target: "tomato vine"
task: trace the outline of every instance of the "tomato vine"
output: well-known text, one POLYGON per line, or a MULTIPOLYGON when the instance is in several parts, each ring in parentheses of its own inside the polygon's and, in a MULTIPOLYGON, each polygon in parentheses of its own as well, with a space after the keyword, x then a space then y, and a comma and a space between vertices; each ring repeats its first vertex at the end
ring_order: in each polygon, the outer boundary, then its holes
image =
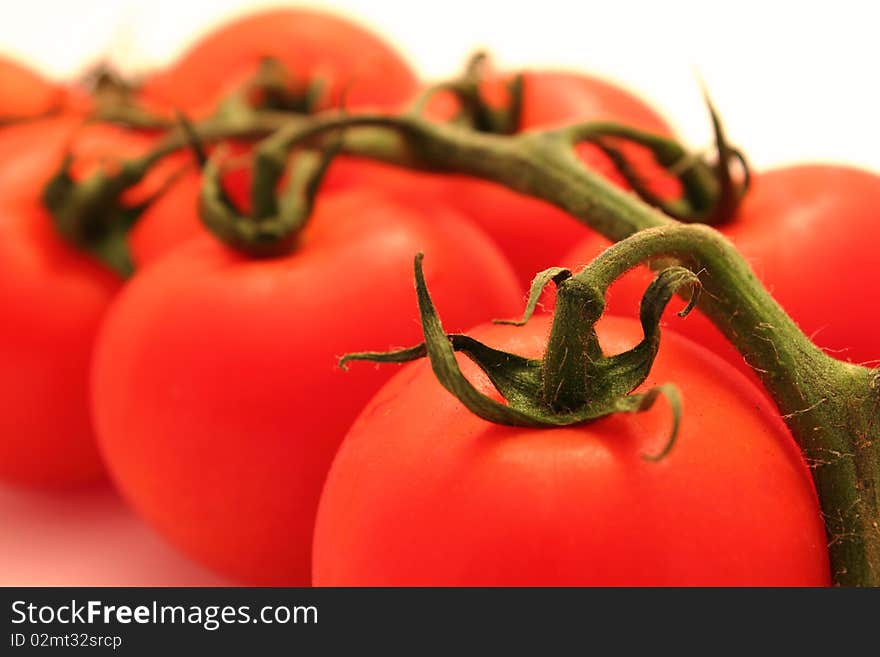
MULTIPOLYGON (((672 263, 690 272, 684 279, 698 278, 703 290, 697 305, 747 360, 771 395, 811 467, 825 520, 834 581, 842 585, 880 585, 880 370, 838 360, 817 348, 764 288, 739 252, 722 234, 705 225, 679 223, 661 210, 685 219, 725 216, 741 190, 731 185, 727 164, 743 158, 727 146, 713 112, 719 141, 719 165, 715 169, 701 165, 688 169, 684 187, 693 205, 683 208, 655 202, 619 189, 582 164, 574 149, 579 143, 619 135, 648 146, 668 168, 686 153, 671 142, 606 124, 583 124, 517 134, 477 130, 469 121, 434 122, 412 111, 396 115, 329 111, 306 117, 261 110, 211 118, 191 126, 199 140, 212 141, 231 137, 272 135, 258 150, 257 165, 269 171, 273 153, 286 153, 294 148, 338 149, 343 153, 417 170, 461 174, 490 181, 551 203, 616 243, 588 268, 592 286, 601 291, 626 271, 647 261, 664 269, 672 263)), ((558 336, 587 350, 592 325, 599 317, 565 319, 563 303, 556 312, 558 336)), ((190 130, 178 127, 150 157, 154 159, 192 142, 190 130)), ((429 348, 408 353, 406 357, 427 355, 429 348)), ((266 186, 266 179, 256 176, 255 201, 259 185, 266 186)))

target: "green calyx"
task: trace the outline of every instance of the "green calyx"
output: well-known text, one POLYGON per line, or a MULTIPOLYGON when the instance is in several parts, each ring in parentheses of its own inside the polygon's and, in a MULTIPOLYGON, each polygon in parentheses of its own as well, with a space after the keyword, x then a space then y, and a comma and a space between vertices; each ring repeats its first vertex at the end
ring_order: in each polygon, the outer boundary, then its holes
POLYGON ((306 81, 295 78, 283 63, 272 57, 263 57, 254 75, 228 97, 221 102, 217 110, 216 118, 227 119, 245 117, 254 112, 276 111, 305 116, 317 112, 326 101, 327 83, 323 78, 317 77, 306 81))
POLYGON ((572 145, 585 142, 595 145, 606 155, 637 196, 663 213, 680 221, 718 226, 732 220, 750 185, 750 172, 744 154, 728 142, 719 116, 708 95, 703 93, 714 131, 716 156, 712 162, 700 155, 689 151, 675 140, 619 124, 600 122, 573 127, 566 130, 572 145), (621 147, 621 143, 635 144, 646 149, 661 168, 680 182, 683 194, 680 198, 670 199, 664 198, 654 191, 636 166, 621 147), (734 174, 734 166, 739 166, 742 172, 740 180, 734 174))
POLYGON ((478 132, 502 135, 512 135, 520 130, 524 87, 524 75, 517 74, 504 84, 508 96, 504 105, 496 106, 489 103, 480 89, 481 84, 485 78, 485 70, 488 57, 484 52, 477 52, 469 60, 462 75, 458 78, 432 86, 419 96, 411 109, 411 115, 421 115, 429 102, 436 94, 444 92, 452 94, 458 103, 458 113, 452 118, 451 122, 478 132))
MULTIPOLYGON (((466 335, 445 333, 428 291, 422 270, 423 255, 415 258, 415 281, 425 342, 411 348, 386 352, 365 352, 348 354, 340 360, 341 368, 354 359, 381 362, 406 362, 427 356, 440 383, 476 415, 490 422, 507 425, 533 427, 556 427, 577 424, 620 412, 637 412, 649 409, 660 394, 664 395, 672 407, 674 419, 668 444, 659 455, 645 456, 650 459, 662 458, 669 451, 676 436, 681 410, 680 395, 674 386, 667 384, 642 392, 633 392, 647 377, 660 345, 659 321, 664 309, 675 292, 686 285, 698 290, 699 281, 693 273, 682 267, 671 267, 660 273, 645 293, 640 307, 644 338, 639 344, 624 353, 607 356, 602 352, 594 327, 604 308, 604 289, 591 284, 593 273, 589 267, 574 277, 567 269, 553 268, 538 275, 533 283, 524 317, 515 323, 520 325, 528 321, 545 286, 552 281, 557 285, 557 308, 545 355, 540 359, 528 358, 492 348, 466 335), (507 402, 502 404, 477 390, 462 373, 455 357, 455 352, 462 352, 482 369, 507 402)), ((696 300, 695 293, 682 314, 689 312, 696 300)))
POLYGON ((158 115, 142 107, 137 97, 139 82, 127 79, 106 62, 101 62, 89 71, 80 79, 79 83, 91 97, 94 106, 89 119, 96 122, 106 121, 134 129, 149 130, 158 130, 170 127, 171 123, 167 118, 158 115))
POLYGON ((154 194, 137 204, 126 204, 122 199, 125 192, 141 181, 158 158, 152 155, 143 158, 123 162, 113 174, 102 170, 81 181, 75 181, 70 172, 73 158, 67 154, 58 170, 47 183, 43 190, 42 201, 52 218, 57 232, 74 247, 88 253, 124 278, 135 272, 127 243, 128 234, 140 216, 177 176, 173 176, 154 194))
POLYGON ((204 162, 203 181, 199 198, 199 215, 204 225, 219 239, 232 248, 251 257, 277 257, 291 252, 295 247, 298 237, 311 215, 323 177, 341 146, 341 138, 332 142, 320 152, 304 150, 296 154, 286 182, 279 194, 278 190, 287 169, 288 149, 285 142, 275 134, 262 142, 256 149, 251 193, 252 211, 246 215, 237 208, 224 189, 222 179, 223 169, 218 157, 206 159, 197 142, 194 142, 199 159, 204 162))

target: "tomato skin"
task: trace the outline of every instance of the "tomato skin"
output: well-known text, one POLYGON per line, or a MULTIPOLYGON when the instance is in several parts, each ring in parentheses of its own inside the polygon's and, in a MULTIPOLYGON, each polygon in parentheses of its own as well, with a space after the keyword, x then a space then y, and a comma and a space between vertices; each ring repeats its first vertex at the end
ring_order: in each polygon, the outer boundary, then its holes
POLYGON ((100 477, 103 470, 91 428, 87 385, 93 344, 103 313, 121 283, 118 277, 62 242, 55 232, 47 213, 33 204, 3 205, 0 223, 0 299, 0 399, 0 479, 18 484, 52 486, 79 484, 100 477))
POLYGON ((26 122, 9 126, 0 133, 0 196, 4 202, 13 199, 35 199, 41 192, 41 187, 59 165, 64 154, 64 147, 83 123, 83 116, 74 114, 64 114, 59 116, 31 122, 26 122))
POLYGON ((261 58, 268 56, 278 59, 297 80, 321 76, 327 83, 326 93, 333 105, 337 104, 344 90, 347 107, 395 106, 409 98, 416 88, 415 76, 399 54, 367 30, 335 15, 302 9, 281 8, 255 13, 232 21, 207 34, 190 47, 170 68, 147 79, 141 92, 147 100, 191 112, 208 111, 231 88, 253 75, 261 58))
POLYGON ((489 316, 515 314, 522 302, 511 270, 489 240, 453 211, 435 205, 420 210, 363 192, 321 198, 294 254, 282 258, 255 260, 238 255, 210 238, 196 238, 143 270, 120 295, 104 326, 93 365, 93 410, 102 451, 112 475, 132 505, 174 543, 203 563, 249 584, 304 585, 310 583, 310 553, 314 514, 325 472, 346 429, 367 399, 392 373, 386 368, 365 367, 345 374, 336 367, 337 358, 348 351, 417 343, 420 337, 412 278, 412 257, 421 249, 429 254, 428 279, 448 310, 449 327, 464 328, 489 316))
MULTIPOLYGON (((575 243, 593 235, 590 229, 562 211, 542 201, 524 196, 492 183, 457 177, 447 194, 450 201, 471 217, 494 238, 513 265, 525 290, 537 272, 558 264, 560 258, 575 243)), ((524 73, 521 129, 525 131, 591 121, 612 121, 664 135, 671 135, 671 130, 663 119, 643 101, 616 85, 588 75, 545 71, 524 73)), ((578 148, 579 155, 586 164, 621 187, 627 188, 627 184, 604 154, 591 145, 585 144, 578 148)), ((640 165, 640 169, 652 178, 659 169, 650 164, 650 159, 641 148, 631 145, 622 149, 640 165)), ((662 182, 666 187, 674 184, 667 176, 662 182)), ((657 192, 672 193, 661 186, 657 192)))
POLYGON ((0 119, 8 118, 15 119, 39 116, 62 106, 65 99, 65 92, 60 86, 53 84, 32 70, 8 58, 0 56, 0 119))
MULTIPOLYGON (((737 246, 766 288, 816 344, 837 358, 870 365, 880 363, 880 339, 876 328, 880 325, 880 306, 875 299, 880 288, 880 268, 876 264, 874 241, 870 236, 877 234, 877 218, 880 211, 880 176, 848 166, 808 164, 772 169, 755 175, 752 187, 732 221, 717 228, 737 246)), ((681 320, 671 309, 664 315, 669 326, 708 347, 754 377, 742 357, 706 317, 697 312, 681 320)), ((638 301, 652 278, 646 268, 639 268, 617 280, 608 293, 608 308, 611 313, 633 315, 638 312, 638 301)), ((610 242, 590 239, 579 244, 560 262, 573 268, 587 263, 610 242)))
POLYGON ((195 171, 183 176, 171 185, 143 214, 128 236, 128 242, 132 258, 138 269, 149 264, 177 246, 198 235, 207 233, 201 224, 198 214, 198 198, 202 182, 201 172, 195 171))
MULTIPOLYGON (((672 381, 682 390, 684 412, 678 441, 668 456, 657 464, 642 459, 644 453, 656 453, 665 443, 671 415, 663 403, 643 414, 613 416, 582 426, 538 430, 491 425, 471 413, 436 382, 427 361, 408 365, 378 393, 357 418, 333 462, 321 499, 315 533, 313 578, 316 586, 795 585, 828 585, 829 568, 823 523, 808 470, 788 433, 761 394, 727 364, 695 344, 667 331, 647 385, 672 381)), ((537 316, 525 328, 486 325, 469 333, 492 346, 535 357, 546 345, 551 318, 537 316)), ((600 341, 613 353, 637 341, 641 332, 635 320, 609 317, 599 327, 600 341)), ((486 393, 491 385, 473 364, 461 357, 465 373, 486 393)))
MULTIPOLYGON (((93 345, 104 312, 123 281, 113 272, 62 240, 41 200, 43 187, 60 165, 64 152, 70 147, 76 159, 71 173, 80 180, 111 160, 142 154, 151 146, 155 137, 104 125, 81 126, 83 117, 71 114, 10 127, 0 135, 0 302, 0 356, 4 365, 0 370, 0 479, 16 483, 44 487, 75 485, 101 477, 103 470, 90 421, 88 382, 93 345)), ((151 192, 181 162, 170 157, 130 193, 134 197, 151 192)))
MULTIPOLYGON (((150 132, 133 131, 111 124, 85 124, 83 115, 76 113, 65 113, 57 117, 10 127, 0 135, 0 203, 21 202, 40 204, 44 188, 49 179, 58 172, 65 154, 70 153, 73 158, 70 174, 77 180, 82 180, 100 170, 112 172, 118 163, 144 155, 152 149, 161 135, 150 132)), ((125 199, 135 202, 158 190, 167 179, 187 163, 191 156, 186 152, 178 152, 167 157, 155 165, 140 183, 126 192, 125 199)))

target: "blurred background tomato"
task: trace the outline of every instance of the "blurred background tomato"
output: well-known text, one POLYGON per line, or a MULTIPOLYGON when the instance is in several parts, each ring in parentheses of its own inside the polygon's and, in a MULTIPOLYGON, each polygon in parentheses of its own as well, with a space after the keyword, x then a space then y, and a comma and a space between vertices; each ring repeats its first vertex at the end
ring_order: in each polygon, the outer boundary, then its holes
MULTIPOLYGON (((478 47, 490 51, 501 69, 546 67, 580 69, 611 78, 640 93, 670 120, 676 132, 691 144, 709 144, 711 136, 697 81, 702 77, 722 113, 732 139, 746 150, 753 164, 762 168, 805 159, 844 162, 880 171, 880 136, 874 124, 880 108, 880 90, 873 82, 880 53, 871 3, 841 0, 832 5, 745 0, 735 3, 708 3, 695 0, 592 2, 549 0, 539 3, 448 1, 430 6, 393 0, 338 0, 295 4, 330 11, 359 22, 397 46, 423 78, 438 78, 457 74, 466 56, 478 47)), ((227 582, 182 558, 135 518, 106 485, 61 494, 20 490, 0 485, 0 585, 221 585, 227 582)), ((239 0, 77 0, 32 0, 0 9, 0 52, 54 80, 68 79, 105 60, 127 75, 139 75, 172 62, 193 40, 223 22, 259 8, 286 3, 239 0)))

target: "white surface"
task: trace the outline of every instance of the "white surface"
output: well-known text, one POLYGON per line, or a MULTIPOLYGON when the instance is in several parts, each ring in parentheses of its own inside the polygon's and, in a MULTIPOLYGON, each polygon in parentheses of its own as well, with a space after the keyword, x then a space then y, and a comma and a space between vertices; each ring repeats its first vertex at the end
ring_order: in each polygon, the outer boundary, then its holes
MULTIPOLYGON (((880 171, 880 87, 876 68, 880 63, 880 41, 876 34, 880 9, 870 1, 807 2, 756 0, 717 2, 689 0, 542 1, 532 2, 453 0, 431 3, 396 0, 335 0, 297 3, 325 8, 358 19, 396 43, 425 77, 445 76, 455 72, 466 54, 476 46, 488 47, 503 66, 550 65, 583 68, 616 78, 637 89, 659 106, 692 144, 707 144, 710 134, 695 81, 697 72, 704 78, 736 142, 747 151, 754 165, 765 166, 805 159, 851 162, 880 171)), ((97 59, 108 56, 130 73, 170 61, 195 34, 250 8, 284 3, 238 0, 29 0, 23 3, 6 1, 0 12, 0 49, 33 63, 54 76, 71 75, 97 59)))
POLYGON ((108 486, 102 485, 68 492, 39 492, 0 486, 0 586, 223 586, 231 583, 184 558, 134 516, 108 486))

